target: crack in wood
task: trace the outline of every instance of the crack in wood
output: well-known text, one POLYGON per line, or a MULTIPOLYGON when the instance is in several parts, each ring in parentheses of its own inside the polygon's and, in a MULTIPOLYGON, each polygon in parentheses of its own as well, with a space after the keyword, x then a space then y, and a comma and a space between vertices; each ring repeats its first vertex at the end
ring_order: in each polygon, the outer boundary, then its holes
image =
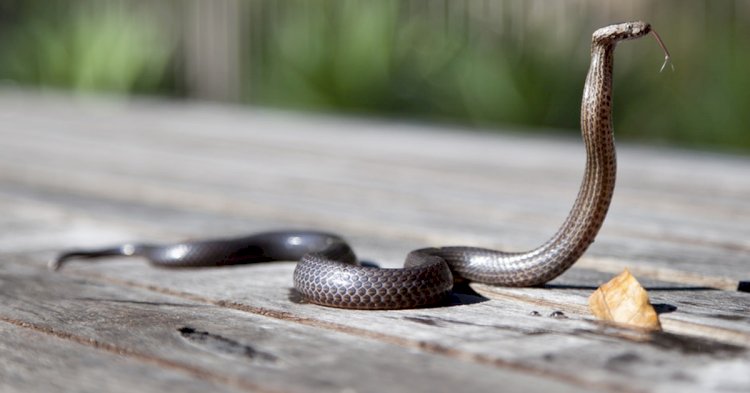
POLYGON ((738 357, 748 352, 748 348, 738 345, 731 344, 705 338, 659 331, 655 332, 645 329, 624 328, 618 325, 602 321, 591 321, 599 328, 595 330, 589 329, 575 329, 576 333, 582 336, 596 336, 617 337, 636 342, 647 344, 664 350, 677 351, 684 355, 710 356, 716 359, 726 359, 738 357))
POLYGON ((686 355, 708 354, 718 358, 728 358, 746 352, 747 348, 735 345, 723 343, 715 340, 693 337, 665 332, 655 332, 648 344, 661 348, 671 350, 677 350, 686 355))
POLYGON ((72 333, 11 318, 0 315, 0 321, 22 328, 27 329, 53 337, 118 355, 136 359, 156 366, 178 371, 200 379, 214 382, 253 392, 272 393, 282 393, 282 391, 270 389, 252 382, 220 374, 189 364, 151 355, 91 338, 77 335, 72 333))
POLYGON ((202 307, 199 305, 182 303, 164 302, 137 301, 136 300, 120 299, 95 298, 88 297, 79 297, 71 299, 73 300, 81 301, 102 302, 139 305, 158 306, 181 307, 189 308, 202 307))
POLYGON ((451 325, 460 325, 471 326, 490 329, 498 329, 515 332, 529 336, 535 336, 553 333, 551 330, 534 328, 525 328, 512 325, 490 324, 481 324, 463 321, 455 319, 421 315, 416 316, 408 316, 397 318, 404 320, 425 325, 439 327, 437 328, 448 327, 451 325))
POLYGON ((201 331, 189 326, 184 326, 177 329, 182 337, 192 344, 209 351, 232 355, 236 355, 265 363, 275 363, 279 360, 275 355, 258 350, 251 346, 222 336, 205 331, 201 331))

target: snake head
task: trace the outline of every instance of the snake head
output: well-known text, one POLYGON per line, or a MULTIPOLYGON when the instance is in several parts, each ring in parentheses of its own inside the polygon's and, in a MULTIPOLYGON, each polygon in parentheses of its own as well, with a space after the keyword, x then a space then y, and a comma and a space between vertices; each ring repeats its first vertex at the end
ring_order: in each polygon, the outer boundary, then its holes
POLYGON ((651 32, 651 28, 650 24, 642 21, 634 21, 606 26, 595 31, 592 38, 593 42, 600 44, 613 44, 619 41, 624 40, 639 38, 651 32))

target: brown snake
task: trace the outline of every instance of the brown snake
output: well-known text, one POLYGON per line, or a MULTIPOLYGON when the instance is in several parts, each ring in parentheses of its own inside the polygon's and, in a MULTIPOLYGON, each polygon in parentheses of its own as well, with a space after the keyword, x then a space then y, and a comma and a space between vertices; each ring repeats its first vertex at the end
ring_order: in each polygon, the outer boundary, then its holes
POLYGON ((557 277, 575 263, 594 240, 606 216, 614 190, 616 175, 616 157, 612 121, 612 95, 613 57, 615 46, 619 41, 638 38, 652 33, 665 52, 665 66, 670 57, 660 38, 647 22, 636 21, 608 26, 595 31, 592 36, 591 63, 585 82, 581 106, 581 129, 586 151, 586 164, 584 176, 575 202, 567 218, 553 237, 539 247, 528 252, 510 253, 478 248, 456 247, 444 247, 439 254, 445 258, 454 273, 472 281, 509 286, 533 286, 543 284, 557 277))
POLYGON ((454 275, 472 281, 509 286, 533 286, 542 284, 558 276, 575 263, 594 240, 607 214, 615 184, 616 164, 612 122, 612 77, 614 48, 619 41, 638 38, 652 33, 665 53, 665 65, 669 58, 666 48, 648 23, 637 21, 608 26, 593 32, 590 68, 585 83, 581 108, 581 129, 586 151, 586 168, 577 198, 567 218, 553 237, 539 247, 529 251, 512 253, 474 247, 448 247, 420 249, 410 253, 403 269, 383 269, 361 266, 347 243, 336 235, 314 231, 290 231, 262 233, 242 238, 197 241, 166 245, 128 244, 97 250, 74 250, 61 254, 50 266, 56 270, 69 259, 120 255, 145 257, 155 265, 165 267, 199 267, 281 260, 299 260, 294 273, 294 286, 309 302, 341 308, 380 309, 408 308, 439 304, 452 290, 454 275))

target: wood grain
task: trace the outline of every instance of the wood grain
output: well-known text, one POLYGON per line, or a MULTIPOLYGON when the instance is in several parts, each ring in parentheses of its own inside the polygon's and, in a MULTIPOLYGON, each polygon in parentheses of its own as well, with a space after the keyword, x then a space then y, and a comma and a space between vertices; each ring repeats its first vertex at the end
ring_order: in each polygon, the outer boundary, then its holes
POLYGON ((360 257, 391 267, 400 265, 408 250, 426 246, 475 245, 517 250, 535 246, 555 231, 574 199, 583 165, 583 150, 579 140, 476 133, 428 126, 160 101, 73 100, 66 96, 0 91, 0 330, 1 385, 6 390, 92 390, 97 379, 109 390, 161 390, 170 383, 184 391, 439 391, 550 390, 650 392, 673 391, 741 391, 750 384, 746 371, 750 365, 750 295, 734 290, 740 280, 748 280, 750 186, 749 159, 683 151, 626 146, 619 148, 620 175, 610 214, 596 243, 575 267, 544 288, 500 288, 474 284, 453 296, 451 305, 428 309, 380 312, 344 311, 296 303, 290 289, 293 262, 201 270, 170 271, 152 268, 140 260, 115 259, 93 264, 73 263, 59 275, 45 271, 45 262, 62 248, 103 245, 136 240, 164 241, 243 234, 268 229, 314 227, 340 232, 352 242, 360 257), (666 333, 652 335, 601 324, 586 312, 586 299, 594 289, 627 266, 645 286, 659 314, 666 333))
MULTIPOLYGON (((228 308, 132 288, 123 288, 51 273, 39 274, 38 269, 6 260, 0 271, 0 283, 3 289, 0 313, 2 322, 69 343, 76 343, 191 377, 237 389, 270 392, 297 391, 381 391, 380 380, 400 381, 391 388, 397 391, 435 391, 432 381, 440 379, 440 391, 454 391, 463 388, 487 392, 502 382, 514 390, 526 389, 574 391, 587 390, 584 382, 562 376, 536 378, 537 370, 520 367, 510 369, 407 349, 369 337, 345 334, 291 321, 247 312, 237 312, 228 308)), ((18 349, 17 356, 27 355, 24 349, 18 349)), ((199 386, 187 390, 200 391, 199 386)), ((72 360, 79 367, 85 366, 72 360)))

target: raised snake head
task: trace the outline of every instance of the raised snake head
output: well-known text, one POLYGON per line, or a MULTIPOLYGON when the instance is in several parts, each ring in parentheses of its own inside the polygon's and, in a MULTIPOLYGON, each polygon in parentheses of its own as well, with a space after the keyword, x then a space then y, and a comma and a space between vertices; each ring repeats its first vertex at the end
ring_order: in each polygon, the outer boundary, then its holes
POLYGON ((641 21, 633 21, 618 24, 610 25, 599 29, 594 32, 592 38, 595 43, 602 44, 613 44, 619 41, 624 40, 639 38, 651 32, 651 27, 649 23, 641 21))

